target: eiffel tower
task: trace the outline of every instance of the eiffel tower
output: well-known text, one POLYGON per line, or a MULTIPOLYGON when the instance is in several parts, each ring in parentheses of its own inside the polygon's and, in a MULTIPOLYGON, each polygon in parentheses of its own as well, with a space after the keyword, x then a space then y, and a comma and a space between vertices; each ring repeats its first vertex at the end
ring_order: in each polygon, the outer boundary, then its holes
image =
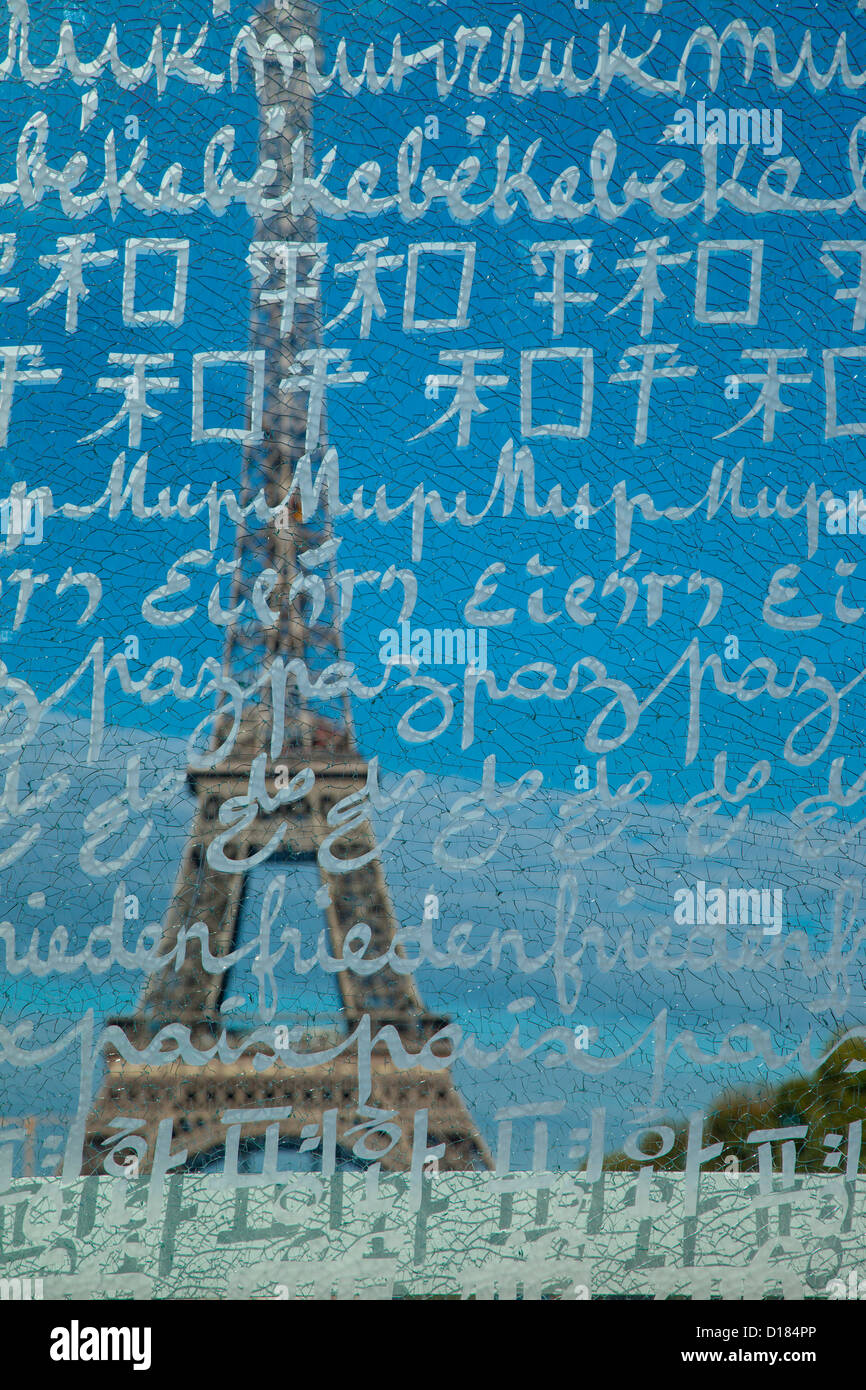
MULTIPOLYGON (((299 353, 319 343, 321 313, 315 286, 316 220, 280 212, 261 219, 256 238, 271 245, 267 274, 284 293, 261 291, 269 282, 261 273, 252 308, 252 347, 267 352, 262 440, 244 448, 241 501, 262 492, 275 515, 260 525, 239 524, 230 608, 244 604, 244 615, 227 627, 223 669, 243 686, 281 660, 302 659, 313 673, 344 655, 332 561, 327 582, 309 577, 335 548, 324 498, 322 524, 314 526, 290 491, 296 465, 308 451, 309 398, 280 389, 299 353), (252 603, 258 578, 267 570, 266 599, 273 621, 252 603), (293 277, 309 289, 296 295, 286 324, 285 289, 293 277)), ((316 861, 334 804, 366 787, 368 767, 357 749, 348 695, 315 711, 290 681, 284 708, 277 711, 267 685, 256 702, 246 700, 232 750, 212 767, 187 772, 198 806, 165 922, 160 953, 174 949, 183 930, 204 921, 212 957, 230 953, 237 940, 248 875, 213 869, 208 857, 217 836, 226 832, 219 811, 230 798, 249 798, 253 774, 268 789, 254 822, 231 840, 231 857, 243 860, 259 851, 285 826, 283 863, 273 863, 274 873, 316 861), (277 790, 306 767, 316 779, 303 799, 281 805, 277 790), (282 746, 274 748, 274 719, 282 723, 282 746)), ((279 1108, 279 1146, 298 1149, 305 1135, 328 1132, 343 1163, 353 1164, 347 1132, 360 1123, 356 1047, 327 1064, 292 1068, 279 1057, 277 1040, 272 1048, 257 1040, 233 1064, 213 1059, 200 1066, 135 1063, 106 1048, 108 1071, 87 1122, 82 1172, 97 1174, 118 1132, 111 1122, 122 1116, 141 1116, 149 1150, 139 1169, 148 1172, 160 1121, 172 1117, 174 1149, 186 1148, 190 1172, 221 1164, 228 1131, 221 1117, 228 1111, 279 1108)), ((395 1115, 400 1137, 387 1152, 371 1138, 365 1161, 380 1150, 382 1170, 406 1170, 412 1165, 415 1111, 427 1110, 427 1147, 445 1146, 438 1169, 492 1168, 491 1157, 446 1069, 396 1069, 384 1045, 372 1050, 370 1105, 395 1115)), ((198 942, 192 937, 183 960, 151 975, 135 1017, 115 1020, 138 1053, 168 1023, 186 1026, 195 1047, 213 1046, 224 1029, 236 1050, 251 1030, 226 1028, 225 975, 205 971, 198 942)), ((370 927, 369 955, 379 955, 390 947, 397 924, 369 821, 343 835, 337 855, 361 862, 347 873, 319 871, 318 905, 325 905, 332 953, 340 956, 346 935, 361 920, 370 927)), ((343 1038, 368 1014, 373 1032, 390 1023, 408 1051, 418 1052, 449 1019, 426 1011, 412 977, 386 969, 364 979, 344 969, 338 973, 343 1038)), ((268 53, 265 62, 260 104, 260 155, 277 166, 269 198, 289 188, 291 142, 302 132, 311 151, 312 99, 304 73, 268 53)), ((256 20, 259 43, 279 46, 317 32, 315 7, 307 0, 284 3, 256 20)), ((222 749, 234 720, 217 704, 211 752, 222 749)), ((244 1124, 243 1142, 260 1150, 270 1120, 244 1124)), ((322 1049, 322 1035, 308 1031, 294 1051, 322 1049)), ((324 455, 321 439, 312 454, 313 464, 324 455)))

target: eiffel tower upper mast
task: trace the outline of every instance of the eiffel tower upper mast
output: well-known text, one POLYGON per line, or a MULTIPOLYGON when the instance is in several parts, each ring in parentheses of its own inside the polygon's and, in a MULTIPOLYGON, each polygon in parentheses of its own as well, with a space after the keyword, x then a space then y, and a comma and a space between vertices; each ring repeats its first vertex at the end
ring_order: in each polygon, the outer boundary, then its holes
MULTIPOLYGON (((214 870, 207 857, 214 838, 225 829, 218 815, 225 800, 248 795, 253 764, 263 765, 267 788, 273 796, 278 767, 290 776, 310 767, 316 782, 304 799, 260 814, 254 824, 232 841, 232 856, 245 861, 289 819, 284 845, 290 856, 313 861, 327 833, 329 809, 367 784, 367 766, 357 749, 348 697, 342 695, 325 716, 288 683, 282 748, 274 756, 271 705, 265 687, 258 702, 246 701, 232 750, 212 768, 189 770, 188 779, 198 803, 163 932, 161 954, 173 949, 183 928, 204 921, 212 956, 228 954, 236 940, 246 876, 214 870)), ((233 1065, 213 1061, 198 1069, 178 1064, 145 1066, 122 1059, 112 1048, 107 1056, 109 1071, 87 1126, 84 1171, 99 1171, 112 1117, 141 1114, 151 1144, 160 1119, 170 1115, 191 1157, 209 1152, 225 1142, 221 1113, 238 1105, 293 1104, 292 1116, 280 1126, 284 1138, 296 1141, 302 1128, 336 1105, 338 1136, 357 1121, 357 1064, 344 1054, 327 1068, 291 1069, 276 1057, 265 1071, 255 1071, 250 1050, 233 1065)), ((313 671, 344 657, 335 585, 302 584, 312 559, 319 575, 331 563, 322 548, 332 539, 326 504, 320 524, 304 519, 294 496, 279 518, 256 524, 253 513, 238 527, 231 608, 244 603, 243 618, 227 627, 223 669, 247 687, 276 659, 301 658, 313 671), (272 622, 255 617, 251 601, 258 578, 269 571, 266 606, 279 616, 272 622)), ((308 405, 301 394, 280 389, 299 354, 320 341, 321 313, 318 297, 297 298, 289 332, 281 326, 283 307, 275 295, 254 295, 251 336, 254 348, 267 353, 262 441, 245 448, 241 496, 247 502, 261 490, 273 509, 289 496, 297 464, 308 451, 308 405)), ((399 1113, 404 1137, 383 1161, 384 1167, 403 1168, 410 1164, 414 1110, 427 1107, 429 1143, 446 1143, 443 1167, 491 1166, 490 1156, 446 1070, 397 1072, 382 1047, 373 1053, 373 1104, 399 1113)), ((137 1016, 120 1022, 138 1051, 169 1022, 188 1026, 194 1044, 216 1039, 226 1023, 221 1011, 226 976, 205 971, 196 943, 189 942, 183 963, 150 976, 137 1016)), ((339 856, 362 863, 345 874, 320 873, 329 898, 326 913, 333 953, 338 953, 349 930, 361 920, 371 928, 370 955, 386 952, 397 925, 370 827, 363 823, 340 840, 339 856)), ((289 189, 292 142, 303 133, 309 159, 313 101, 305 71, 267 56, 261 94, 261 159, 274 161, 277 172, 266 196, 275 201, 289 189)), ((414 1051, 448 1020, 426 1012, 412 978, 386 969, 364 979, 344 970, 337 975, 345 1024, 351 1029, 367 1013, 374 1028, 390 1023, 414 1051)), ((257 20, 259 40, 292 45, 299 36, 317 34, 317 8, 307 0, 293 0, 257 20)), ((256 239, 285 246, 316 246, 315 217, 280 210, 260 220, 256 239)), ((212 751, 222 748, 233 717, 216 709, 212 751)), ((306 282, 312 251, 298 254, 299 282, 306 282)))

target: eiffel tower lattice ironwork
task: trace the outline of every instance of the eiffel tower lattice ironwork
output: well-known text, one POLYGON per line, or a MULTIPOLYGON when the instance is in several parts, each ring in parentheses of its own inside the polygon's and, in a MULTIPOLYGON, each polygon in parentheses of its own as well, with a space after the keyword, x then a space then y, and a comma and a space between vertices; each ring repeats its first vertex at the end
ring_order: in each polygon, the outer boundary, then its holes
MULTIPOLYGON (((275 515, 259 524, 239 524, 230 606, 258 616, 236 620, 227 629, 223 670, 247 685, 276 663, 300 658, 313 673, 344 656, 333 561, 334 541, 324 504, 320 526, 304 513, 291 485, 298 461, 311 452, 308 431, 313 393, 281 389, 301 355, 320 341, 321 311, 315 290, 295 294, 294 285, 316 286, 316 225, 313 216, 277 212, 260 220, 252 267, 259 289, 252 306, 252 345, 266 356, 262 442, 244 446, 242 501, 262 492, 275 515)), ((248 801, 255 784, 262 790, 255 820, 233 836, 230 857, 245 860, 266 848, 275 832, 284 830, 285 849, 296 862, 316 862, 322 841, 332 830, 327 813, 347 796, 364 792, 369 769, 357 750, 348 695, 315 708, 289 679, 284 700, 273 698, 274 684, 262 686, 258 702, 245 702, 232 748, 213 766, 187 773, 198 803, 159 950, 167 954, 192 924, 204 921, 212 957, 231 952, 237 936, 247 874, 215 869, 208 858, 226 825, 219 812, 233 797, 248 801), (302 798, 283 805, 278 790, 308 767, 316 780, 302 798)), ((83 1172, 101 1172, 108 1145, 117 1143, 120 1116, 141 1116, 148 1147, 140 1170, 150 1167, 160 1121, 172 1118, 174 1147, 186 1148, 190 1168, 225 1149, 227 1112, 279 1110, 279 1143, 297 1147, 314 1133, 345 1159, 352 1147, 346 1132, 359 1126, 358 1062, 354 1047, 329 1062, 308 1066, 289 1065, 275 1045, 255 1041, 234 1061, 144 1063, 106 1048, 108 1070, 86 1125, 83 1172)), ((397 1069, 383 1044, 372 1050, 368 1105, 396 1116, 387 1153, 381 1132, 362 1155, 368 1162, 380 1147, 382 1169, 405 1170, 417 1161, 419 1133, 415 1112, 427 1110, 426 1147, 445 1146, 439 1169, 492 1168, 490 1155, 445 1067, 397 1069)), ((272 51, 317 31, 315 7, 306 0, 293 0, 257 20, 257 37, 266 54, 261 87, 261 157, 276 165, 269 199, 289 189, 291 144, 302 133, 310 146, 312 98, 300 66, 276 60, 272 51)), ((212 1049, 224 1028, 236 1051, 251 1031, 230 1028, 231 1013, 221 1014, 226 975, 206 971, 195 935, 190 934, 183 959, 151 975, 136 1016, 117 1021, 137 1054, 168 1024, 185 1025, 195 1047, 212 1049)), ((396 921, 369 822, 360 821, 345 832, 337 855, 358 863, 348 873, 319 870, 332 951, 336 957, 352 927, 363 920, 371 931, 368 955, 379 955, 392 944, 396 921)), ((344 1040, 369 1015, 372 1030, 391 1024, 405 1049, 416 1054, 449 1019, 426 1012, 412 977, 386 968, 366 978, 345 969, 337 974, 344 1040)), ((244 1122, 243 1141, 273 1148, 273 1119, 244 1122)), ((224 746, 234 717, 217 706, 212 743, 214 754, 224 746)), ((310 1032, 303 1041, 291 1038, 295 1052, 322 1049, 322 1035, 310 1032)), ((433 1055, 448 1056, 445 1041, 433 1045, 433 1055)), ((321 461, 324 445, 319 442, 310 461, 321 461)))

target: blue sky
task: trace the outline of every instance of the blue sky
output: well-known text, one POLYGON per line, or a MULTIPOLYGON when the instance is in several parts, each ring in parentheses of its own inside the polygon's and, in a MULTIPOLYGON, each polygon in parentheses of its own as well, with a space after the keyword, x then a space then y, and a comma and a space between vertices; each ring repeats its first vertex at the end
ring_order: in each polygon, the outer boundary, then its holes
MULTIPOLYGON (((599 294, 591 307, 569 306, 561 344, 595 351, 595 421, 587 440, 532 440, 540 497, 559 483, 568 502, 585 481, 603 499, 620 479, 664 507, 701 496, 716 461, 746 459, 745 497, 787 486, 796 499, 812 479, 842 495, 864 483, 860 440, 823 441, 822 348, 860 345, 850 307, 820 262, 821 242, 860 236, 860 214, 743 217, 728 206, 707 226, 698 214, 664 226, 641 204, 613 223, 535 224, 523 207, 504 225, 488 213, 467 228, 437 205, 422 221, 323 219, 325 319, 342 309, 352 281, 330 273, 370 237, 389 237, 388 252, 405 258, 413 241, 477 242, 470 326, 462 331, 406 335, 400 327, 405 265, 380 280, 386 316, 361 340, 356 315, 324 337, 370 375, 362 386, 330 394, 328 430, 339 453, 344 498, 363 482, 401 501, 418 481, 481 509, 503 445, 520 439, 519 351, 551 344, 549 308, 535 303, 530 245, 559 237, 592 237, 592 268, 574 287, 599 294), (615 267, 643 239, 663 235, 691 261, 665 271, 650 342, 675 343, 696 377, 655 387, 647 444, 634 446, 635 387, 609 383, 626 348, 640 343, 638 301, 615 313, 634 276, 615 267), (694 320, 695 248, 703 238, 765 241, 761 316, 755 327, 702 325, 694 320), (445 407, 423 394, 441 349, 499 349, 507 385, 482 396, 491 409, 473 422, 470 448, 457 449, 454 425, 412 441, 445 407), (732 403, 722 389, 746 349, 806 346, 811 385, 789 390, 773 443, 762 443, 759 419, 723 440, 713 438, 747 412, 753 387, 732 403)), ((190 365, 193 352, 248 347, 250 221, 242 208, 182 218, 102 211, 72 224, 51 195, 31 210, 0 206, 0 234, 15 232, 17 260, 1 283, 20 287, 19 302, 0 302, 4 344, 40 343, 46 365, 64 371, 58 387, 16 394, 0 485, 49 486, 59 502, 96 499, 123 440, 121 433, 82 445, 116 408, 115 397, 93 390, 111 352, 172 353, 181 389, 160 399, 161 419, 144 424, 151 488, 232 484, 240 473, 238 445, 189 442, 190 365), (39 262, 64 234, 93 231, 96 250, 121 250, 130 236, 188 236, 192 252, 185 324, 125 328, 118 263, 92 270, 75 335, 65 333, 62 301, 28 314, 52 277, 39 262)), ((679 525, 635 523, 633 574, 703 572, 724 584, 724 607, 711 625, 693 626, 703 600, 669 589, 660 621, 648 629, 643 584, 630 622, 617 626, 620 599, 598 595, 617 563, 608 515, 577 531, 570 518, 529 522, 497 509, 475 530, 428 525, 415 623, 460 627, 464 605, 486 565, 505 564, 493 606, 518 610, 513 626, 491 630, 489 663, 502 684, 521 663, 553 661, 562 675, 580 655, 594 657, 645 698, 697 633, 705 656, 736 634, 741 656, 724 667, 732 677, 767 656, 788 680, 802 656, 838 687, 863 668, 862 624, 842 625, 833 615, 837 560, 859 561, 862 538, 822 536, 816 554, 806 561, 803 523, 692 519, 679 525), (826 617, 816 632, 779 632, 761 622, 761 603, 775 569, 800 563, 802 591, 826 617), (527 598, 543 582, 547 610, 561 609, 567 584, 583 573, 596 579, 592 626, 529 621, 527 598), (542 581, 526 573, 533 556, 556 569, 542 581)), ((447 919, 519 925, 529 940, 549 941, 558 868, 548 849, 577 764, 596 765, 583 740, 604 699, 580 692, 566 704, 479 701, 474 745, 461 750, 458 720, 435 742, 406 747, 395 726, 413 698, 392 690, 354 708, 360 747, 393 777, 410 766, 425 771, 429 785, 385 859, 399 918, 407 922, 432 883, 447 919), (479 781, 484 759, 494 752, 500 782, 539 768, 545 788, 483 869, 448 873, 434 862, 431 845, 448 801, 479 781)), ((826 788, 831 759, 844 756, 847 781, 861 769, 860 690, 845 701, 832 745, 809 766, 790 766, 781 753, 787 732, 813 706, 804 700, 735 702, 704 687, 701 753, 684 767, 685 680, 680 676, 607 763, 611 784, 653 774, 638 820, 609 853, 577 867, 586 905, 612 939, 668 921, 674 887, 713 875, 686 849, 677 808, 712 784, 713 757, 727 748, 733 782, 762 756, 773 763, 768 783, 751 801, 750 827, 711 866, 720 883, 784 882, 793 919, 826 950, 835 886, 861 869, 852 848, 817 863, 795 851, 793 808, 826 788), (617 902, 626 881, 636 897, 617 902)), ((512 140, 512 168, 532 140, 542 137, 534 167, 541 188, 568 162, 585 168, 597 133, 615 131, 621 169, 647 177, 673 155, 659 137, 678 107, 710 98, 702 59, 695 59, 682 102, 614 83, 607 95, 470 98, 462 82, 442 101, 427 71, 408 78, 399 95, 321 96, 315 110, 317 153, 336 145, 333 186, 374 155, 389 169, 408 130, 434 115, 439 131, 425 145, 425 160, 448 172, 470 152, 483 160, 482 190, 504 135, 512 140), (470 138, 468 117, 483 116, 484 133, 470 138)), ((12 632, 17 583, 4 582, 0 603, 3 660, 43 698, 63 682, 99 635, 111 654, 136 634, 143 666, 171 654, 190 672, 220 651, 221 631, 201 619, 214 569, 189 589, 199 614, 165 633, 142 622, 141 603, 180 552, 207 544, 200 524, 137 523, 126 515, 85 524, 49 519, 42 545, 7 556, 3 573, 28 564, 51 580, 35 590, 24 626, 12 632), (77 629, 78 598, 54 593, 65 570, 98 570, 105 594, 95 620, 77 629)), ((23 762, 34 784, 65 767, 70 787, 41 813, 42 838, 4 872, 7 917, 22 931, 36 923, 26 895, 46 892, 45 924, 74 902, 73 941, 105 918, 117 876, 88 876, 79 862, 83 818, 122 786, 126 758, 139 752, 149 787, 184 762, 184 741, 205 713, 198 702, 164 701, 145 709, 113 684, 103 761, 87 766, 80 732, 90 704, 87 684, 71 692, 23 762)), ((8 180, 19 130, 34 109, 48 112, 54 163, 82 148, 99 164, 109 129, 125 152, 128 116, 147 134, 156 168, 176 159, 196 184, 200 149, 221 124, 237 127, 237 169, 250 172, 256 119, 251 83, 210 98, 178 83, 123 92, 105 78, 93 120, 80 132, 81 93, 68 79, 39 90, 8 78, 1 87, 0 182, 8 180)), ((813 1018, 818 1037, 856 1019, 860 998, 816 1012, 793 962, 747 991, 739 978, 652 978, 586 970, 586 1014, 608 1055, 630 1045, 665 1004, 685 1026, 716 1037, 722 1020, 758 1022, 790 1049, 813 1018)), ((827 196, 847 186, 847 140, 863 103, 837 82, 820 94, 804 81, 778 94, 759 63, 749 86, 729 59, 713 103, 782 110, 785 153, 803 161, 803 196, 827 196)), ((669 72, 697 18, 689 5, 665 2, 661 18, 631 6, 593 4, 586 12, 563 1, 524 11, 528 72, 544 41, 575 35, 575 70, 591 70, 601 20, 641 50, 660 27, 659 66, 669 72)), ((482 21, 499 34, 515 11, 496 5, 327 5, 321 31, 326 52, 345 34, 355 64, 372 41, 385 57, 398 27, 408 50, 482 21)), ((610 1102, 620 1118, 647 1098, 647 1057, 597 1082, 530 1063, 460 1077, 488 1129, 494 1103, 563 1089, 569 1108, 584 1094, 610 1102)), ((566 1022, 543 975, 523 981, 503 968, 498 978, 427 973, 420 981, 427 1002, 493 1037, 502 1035, 508 1002, 538 991, 530 1030, 566 1022)), ((171 890, 192 802, 178 792, 156 809, 153 830, 124 871, 147 920, 160 920, 171 890)), ((7 1008, 51 1030, 71 1008, 113 1012, 134 1002, 140 980, 79 977, 74 986, 12 983, 7 1008)), ((822 63, 846 27, 857 59, 863 21, 853 6, 752 9, 750 25, 773 24, 793 61, 791 34, 810 24, 822 63)), ((411 564, 408 524, 342 523, 341 564, 359 571, 411 564)), ((40 5, 31 50, 37 59, 52 55, 64 12, 97 52, 116 5, 40 5)), ((347 635, 348 655, 373 685, 385 604, 372 590, 358 598, 347 635)), ((677 1108, 733 1079, 727 1072, 678 1065, 665 1102, 677 1108)), ((119 11, 124 50, 143 60, 160 7, 147 3, 119 11)), ((52 1109, 68 1107, 76 1087, 66 1060, 41 1081, 52 1109)), ((212 24, 205 52, 220 70, 242 7, 212 24)), ((846 419, 866 414, 856 362, 839 389, 846 419)), ((573 396, 560 386, 539 399, 553 421, 574 418, 573 396)), ((211 15, 209 4, 172 5, 185 34, 211 15)), ((156 275, 141 287, 164 307, 169 286, 156 275)), ((737 274, 714 290, 740 303, 745 289, 737 274)), ((213 418, 235 422, 230 382, 213 418)), ((686 188, 696 184, 700 152, 686 149, 686 188)), ((862 603, 866 590, 855 574, 845 601, 862 603)), ((21 1078, 10 1084, 10 1109, 23 1105, 21 1078)), ((767 160, 750 150, 751 185, 767 160)), ((230 554, 229 528, 215 559, 230 554)))

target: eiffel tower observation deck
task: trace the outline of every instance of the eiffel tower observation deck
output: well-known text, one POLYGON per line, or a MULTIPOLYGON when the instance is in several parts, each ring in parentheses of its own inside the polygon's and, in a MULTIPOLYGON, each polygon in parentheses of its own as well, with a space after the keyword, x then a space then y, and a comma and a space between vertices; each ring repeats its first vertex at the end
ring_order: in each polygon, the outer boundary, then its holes
MULTIPOLYGON (((274 879, 286 881, 304 865, 315 865, 321 884, 311 892, 327 924, 333 956, 342 956, 347 936, 360 922, 368 925, 370 957, 388 952, 397 926, 371 826, 361 814, 328 818, 337 803, 364 793, 369 769, 357 746, 348 696, 312 703, 291 678, 261 684, 237 720, 225 703, 215 710, 210 756, 187 773, 197 804, 159 950, 164 955, 186 940, 183 957, 150 976, 135 1017, 110 1021, 122 1029, 130 1046, 106 1051, 108 1071, 88 1120, 83 1172, 102 1173, 109 1145, 117 1145, 120 1117, 138 1117, 140 1169, 150 1171, 162 1121, 170 1121, 171 1154, 185 1149, 187 1172, 221 1168, 231 1125, 235 1156, 265 1152, 265 1163, 317 1146, 324 1167, 380 1162, 384 1170, 407 1170, 420 1152, 436 1152, 439 1169, 490 1168, 491 1158, 444 1066, 430 1066, 430 1059, 448 1058, 448 1041, 430 1042, 449 1019, 426 1011, 411 975, 385 968, 365 977, 344 968, 336 975, 341 1005, 330 1031, 279 1026, 293 1000, 281 998, 278 1016, 272 990, 253 1028, 232 1027, 225 972, 206 970, 201 948, 223 957, 236 946, 249 872, 232 870, 230 859, 271 863, 274 879), (223 1033, 228 1044, 202 1063, 141 1061, 137 1055, 174 1024, 183 1026, 196 1048, 213 1054, 223 1033), (407 1053, 426 1052, 427 1065, 398 1069, 381 1042, 359 1070, 361 1043, 346 1040, 388 1027, 407 1053), (322 866, 321 844, 329 835, 335 857, 354 863, 347 873, 322 866), (226 824, 237 826, 239 805, 251 807, 225 851, 226 824), (381 1132, 353 1143, 351 1137, 379 1118, 381 1132), (278 837, 280 858, 268 848, 278 837)), ((248 691, 263 674, 300 659, 313 675, 344 656, 326 498, 313 517, 304 515, 292 484, 298 462, 307 455, 314 470, 323 457, 325 420, 311 392, 281 389, 301 355, 319 344, 321 313, 314 287, 317 229, 313 217, 279 213, 263 219, 256 231, 260 260, 251 262, 259 287, 252 318, 252 347, 266 356, 262 442, 244 447, 242 502, 263 493, 274 515, 260 522, 252 511, 238 529, 231 605, 259 615, 227 627, 223 671, 248 691)), ((262 83, 260 154, 278 169, 268 197, 288 188, 289 151, 298 134, 311 135, 312 101, 304 73, 296 64, 292 76, 268 53, 262 83)), ((316 9, 305 0, 293 0, 256 21, 261 45, 316 34, 316 9)), ((275 932, 292 922, 277 913, 275 932)))

